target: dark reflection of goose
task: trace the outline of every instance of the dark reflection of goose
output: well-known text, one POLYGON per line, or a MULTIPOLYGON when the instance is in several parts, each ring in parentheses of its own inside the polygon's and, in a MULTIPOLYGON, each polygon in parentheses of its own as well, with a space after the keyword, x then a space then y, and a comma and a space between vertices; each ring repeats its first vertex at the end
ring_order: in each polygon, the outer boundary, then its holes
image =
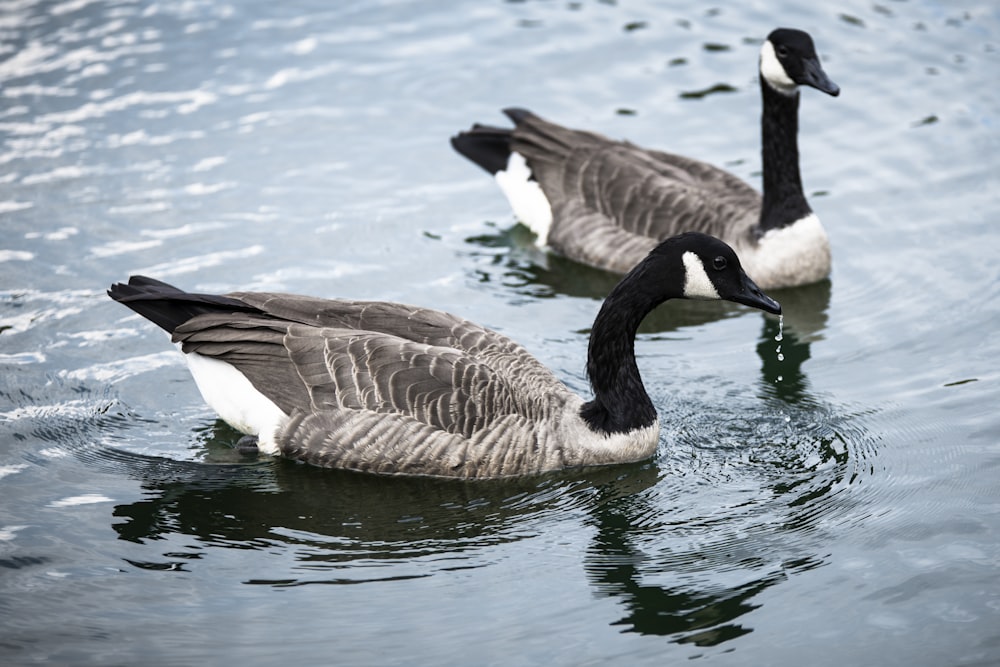
POLYGON ((817 404, 808 391, 808 380, 801 366, 811 357, 811 344, 822 340, 826 326, 832 285, 828 279, 808 286, 779 291, 779 297, 785 305, 784 327, 780 326, 777 318, 763 318, 763 326, 757 349, 762 362, 762 383, 764 396, 777 398, 789 404, 817 404))
POLYGON ((642 584, 642 553, 632 545, 627 518, 606 510, 598 521, 598 534, 591 552, 594 556, 587 567, 592 582, 601 594, 620 598, 627 614, 613 625, 625 626, 626 631, 647 635, 678 636, 678 643, 691 643, 701 646, 715 645, 751 632, 736 620, 761 605, 750 602, 752 598, 770 586, 785 579, 784 575, 772 572, 728 590, 700 590, 681 586, 669 587, 642 584))
MULTIPOLYGON (((478 262, 475 271, 480 282, 498 286, 505 291, 534 298, 565 296, 603 300, 620 280, 619 275, 584 265, 554 254, 546 254, 532 245, 533 234, 523 225, 518 224, 505 230, 466 239, 474 248, 469 254, 478 262), (504 252, 495 252, 500 247, 504 252)), ((689 300, 673 300, 667 306, 654 309, 642 322, 639 333, 652 333, 673 331, 688 326, 694 326, 744 313, 744 309, 728 302, 720 303, 689 300)))
MULTIPOLYGON (((472 483, 424 478, 388 478, 306 466, 282 460, 244 460, 225 443, 237 441, 239 434, 217 421, 208 437, 206 463, 183 463, 116 454, 116 465, 131 467, 130 474, 141 478, 147 497, 115 508, 115 529, 121 539, 151 545, 173 534, 190 536, 207 545, 266 550, 281 546, 295 550, 298 564, 291 576, 253 582, 280 585, 307 583, 353 583, 368 579, 399 578, 399 571, 379 569, 379 564, 402 563, 432 556, 438 570, 484 565, 476 556, 485 547, 533 537, 532 518, 542 513, 565 511, 586 500, 591 486, 622 474, 622 468, 493 482, 472 483)), ((131 564, 146 569, 183 569, 184 556, 171 551, 158 558, 131 564)), ((428 576, 433 570, 403 568, 414 576, 428 576)))
MULTIPOLYGON (((533 245, 534 236, 530 230, 518 223, 506 229, 465 239, 472 249, 466 251, 476 262, 476 273, 480 282, 497 285, 504 290, 518 295, 539 298, 566 296, 581 298, 603 299, 620 279, 616 274, 586 266, 554 254, 546 254, 533 245)), ((787 289, 775 290, 775 297, 783 305, 784 335, 790 336, 789 350, 796 344, 805 345, 805 357, 785 354, 785 370, 798 359, 799 366, 809 355, 808 345, 823 338, 831 295, 831 281, 825 280, 809 285, 787 289)), ((746 308, 727 302, 677 300, 656 309, 646 317, 640 328, 640 333, 656 333, 674 331, 744 314, 746 308)), ((778 319, 772 316, 764 316, 764 329, 759 350, 768 368, 765 377, 771 379, 779 375, 794 376, 796 371, 783 373, 773 349, 767 342, 778 334, 778 319)))
POLYGON ((181 463, 117 453, 106 462, 142 480, 145 498, 115 507, 113 528, 121 539, 159 551, 155 557, 130 555, 128 563, 141 569, 186 570, 210 547, 294 553, 294 566, 270 570, 265 560, 243 578, 244 583, 282 587, 312 584, 341 584, 428 577, 440 572, 486 566, 492 562, 493 547, 539 536, 553 516, 583 516, 595 532, 582 556, 586 576, 597 594, 615 599, 624 613, 607 621, 629 632, 669 637, 673 641, 704 646, 717 645, 753 631, 748 614, 761 605, 757 595, 796 572, 822 565, 814 541, 799 537, 811 533, 824 514, 797 505, 799 489, 781 487, 791 475, 807 478, 814 473, 796 468, 794 448, 775 446, 790 458, 776 465, 747 465, 746 477, 760 487, 756 500, 727 511, 713 505, 713 492, 691 473, 675 475, 670 460, 520 480, 471 483, 446 480, 377 477, 311 467, 280 460, 243 460, 228 446, 239 436, 219 421, 208 433, 202 463, 181 463))
MULTIPOLYGON (((600 488, 601 499, 595 502, 587 520, 597 531, 584 559, 587 575, 598 594, 618 600, 626 615, 611 623, 627 632, 670 637, 672 641, 703 646, 715 646, 753 631, 745 616, 762 604, 753 599, 766 589, 787 579, 792 573, 811 569, 823 563, 808 545, 794 546, 795 557, 782 555, 797 541, 779 535, 754 541, 739 537, 705 536, 726 531, 729 520, 723 518, 717 527, 681 516, 664 516, 655 496, 662 494, 663 485, 672 484, 677 480, 655 479, 659 471, 652 469, 600 488)), ((776 532, 774 527, 765 525, 764 517, 741 516, 730 517, 734 526, 744 524, 749 519, 760 521, 760 534, 776 532)))

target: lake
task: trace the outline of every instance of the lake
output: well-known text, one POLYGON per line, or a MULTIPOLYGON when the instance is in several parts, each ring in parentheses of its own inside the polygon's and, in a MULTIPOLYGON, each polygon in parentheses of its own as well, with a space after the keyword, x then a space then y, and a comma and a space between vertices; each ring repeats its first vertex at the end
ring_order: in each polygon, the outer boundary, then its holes
POLYGON ((296 3, 7 0, 0 5, 0 657, 4 665, 274 665, 662 665, 697 660, 723 665, 991 665, 1000 663, 1000 234, 1000 9, 992 3, 885 0, 877 3, 577 1, 296 3), (448 310, 509 334, 583 394, 588 329, 615 277, 536 250, 490 177, 452 151, 448 137, 476 122, 506 124, 499 109, 520 105, 561 123, 705 159, 760 187, 760 104, 756 65, 761 40, 778 25, 808 30, 841 96, 802 91, 799 144, 805 191, 831 236, 834 264, 828 282, 771 293, 784 305, 782 338, 777 318, 728 303, 667 303, 648 317, 636 344, 639 366, 663 425, 656 457, 640 464, 489 483, 380 478, 240 455, 231 447, 238 436, 206 408, 180 356, 158 329, 106 297, 107 286, 140 272, 198 291, 265 290, 400 301, 448 310))

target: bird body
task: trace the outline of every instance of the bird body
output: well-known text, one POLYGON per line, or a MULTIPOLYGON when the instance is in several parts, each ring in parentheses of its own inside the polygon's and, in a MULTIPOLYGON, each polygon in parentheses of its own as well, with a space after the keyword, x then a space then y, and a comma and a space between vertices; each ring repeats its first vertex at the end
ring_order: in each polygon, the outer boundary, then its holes
POLYGON ((763 288, 785 287, 819 281, 829 274, 831 262, 828 236, 802 193, 797 144, 799 85, 810 85, 835 96, 840 92, 821 69, 810 36, 798 30, 780 29, 773 31, 761 50, 763 196, 736 176, 703 161, 614 140, 595 133, 565 128, 523 109, 505 109, 515 128, 501 128, 477 125, 451 139, 457 151, 493 174, 517 217, 535 232, 540 243, 574 260, 617 273, 626 273, 662 240, 685 231, 697 231, 721 238, 736 250, 748 274, 763 288))
POLYGON ((588 356, 588 373, 595 396, 589 402, 578 396, 526 350, 505 335, 442 311, 388 302, 324 299, 287 294, 238 292, 222 296, 188 293, 154 279, 137 276, 108 290, 110 296, 167 330, 188 358, 189 367, 206 402, 231 426, 257 438, 260 450, 323 466, 375 473, 468 478, 508 477, 578 467, 638 461, 652 456, 658 443, 659 421, 639 375, 634 354, 634 339, 639 323, 651 309, 668 298, 724 298, 780 313, 780 307, 747 279, 730 247, 712 238, 694 233, 659 244, 610 294, 593 324, 588 356))

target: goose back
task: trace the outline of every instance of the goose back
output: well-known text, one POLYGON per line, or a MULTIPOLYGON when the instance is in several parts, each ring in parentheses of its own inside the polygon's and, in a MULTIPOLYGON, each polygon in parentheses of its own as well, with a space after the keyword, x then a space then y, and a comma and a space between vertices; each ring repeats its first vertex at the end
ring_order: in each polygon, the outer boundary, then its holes
POLYGON ((762 292, 744 272, 733 249, 717 239, 693 231, 663 241, 613 289, 597 314, 589 341, 587 371, 594 398, 585 403, 521 346, 502 334, 444 312, 395 303, 315 298, 285 294, 239 292, 221 296, 190 293, 141 276, 111 287, 108 295, 169 331, 184 353, 204 399, 227 423, 257 438, 261 450, 321 465, 366 472, 470 478, 502 477, 643 460, 655 453, 659 431, 657 412, 643 386, 635 356, 634 339, 641 320, 659 304, 671 298, 725 299, 780 314, 780 305, 762 292))
POLYGON ((226 408, 217 404, 217 392, 201 370, 206 358, 233 368, 285 416, 271 424, 272 433, 258 432, 262 449, 314 464, 368 472, 474 478, 514 475, 610 461, 590 458, 573 447, 566 448, 562 426, 577 413, 583 402, 524 348, 502 334, 441 311, 385 302, 324 299, 277 293, 232 293, 220 298, 178 291, 158 294, 159 302, 124 301, 145 316, 184 306, 196 314, 173 327, 172 338, 191 359, 191 369, 206 401, 225 417, 226 408))
MULTIPOLYGON (((755 215, 745 215, 746 210, 760 210, 761 196, 753 188, 729 173, 705 162, 666 152, 646 150, 626 141, 613 140, 595 133, 568 129, 545 120, 525 110, 506 110, 516 124, 511 133, 510 150, 524 156, 532 166, 532 172, 556 209, 571 201, 579 201, 625 231, 660 241, 685 231, 695 231, 711 235, 731 244, 757 222, 755 215)), ((571 218, 555 215, 553 230, 573 224, 571 218)))
POLYGON ((708 234, 727 242, 741 255, 748 273, 764 287, 786 287, 819 281, 828 275, 831 267, 828 237, 805 199, 799 172, 797 143, 799 86, 807 85, 836 97, 840 89, 824 73, 810 35, 801 30, 780 28, 771 32, 761 49, 759 69, 763 108, 761 117, 763 196, 735 175, 702 161, 662 151, 644 149, 625 141, 615 141, 595 133, 560 127, 524 109, 505 109, 515 127, 507 129, 478 125, 451 138, 455 150, 493 174, 519 219, 534 230, 540 243, 577 261, 618 273, 629 271, 658 242, 687 230, 708 234))

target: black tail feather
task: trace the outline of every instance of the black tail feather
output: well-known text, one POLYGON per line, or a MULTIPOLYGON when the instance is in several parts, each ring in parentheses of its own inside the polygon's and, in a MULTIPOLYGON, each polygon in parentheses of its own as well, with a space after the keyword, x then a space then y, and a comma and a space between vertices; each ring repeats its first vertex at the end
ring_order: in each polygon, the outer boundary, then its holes
POLYGON ((221 312, 259 312, 257 309, 233 298, 224 296, 189 293, 161 281, 143 276, 132 276, 127 284, 115 283, 107 292, 109 296, 172 334, 178 326, 199 315, 221 312))
POLYGON ((495 174, 499 171, 506 169, 511 151, 510 144, 512 130, 476 124, 470 130, 462 132, 451 138, 451 144, 456 151, 491 174, 495 174))
MULTIPOLYGON (((514 129, 489 126, 476 123, 470 129, 451 138, 451 143, 455 150, 493 175, 507 168, 512 146, 514 129)), ((517 127, 532 119, 539 120, 532 112, 524 108, 511 107, 502 111, 517 127)))
POLYGON ((503 109, 503 113, 514 122, 515 125, 519 125, 527 119, 534 116, 532 112, 524 108, 510 107, 503 109))

